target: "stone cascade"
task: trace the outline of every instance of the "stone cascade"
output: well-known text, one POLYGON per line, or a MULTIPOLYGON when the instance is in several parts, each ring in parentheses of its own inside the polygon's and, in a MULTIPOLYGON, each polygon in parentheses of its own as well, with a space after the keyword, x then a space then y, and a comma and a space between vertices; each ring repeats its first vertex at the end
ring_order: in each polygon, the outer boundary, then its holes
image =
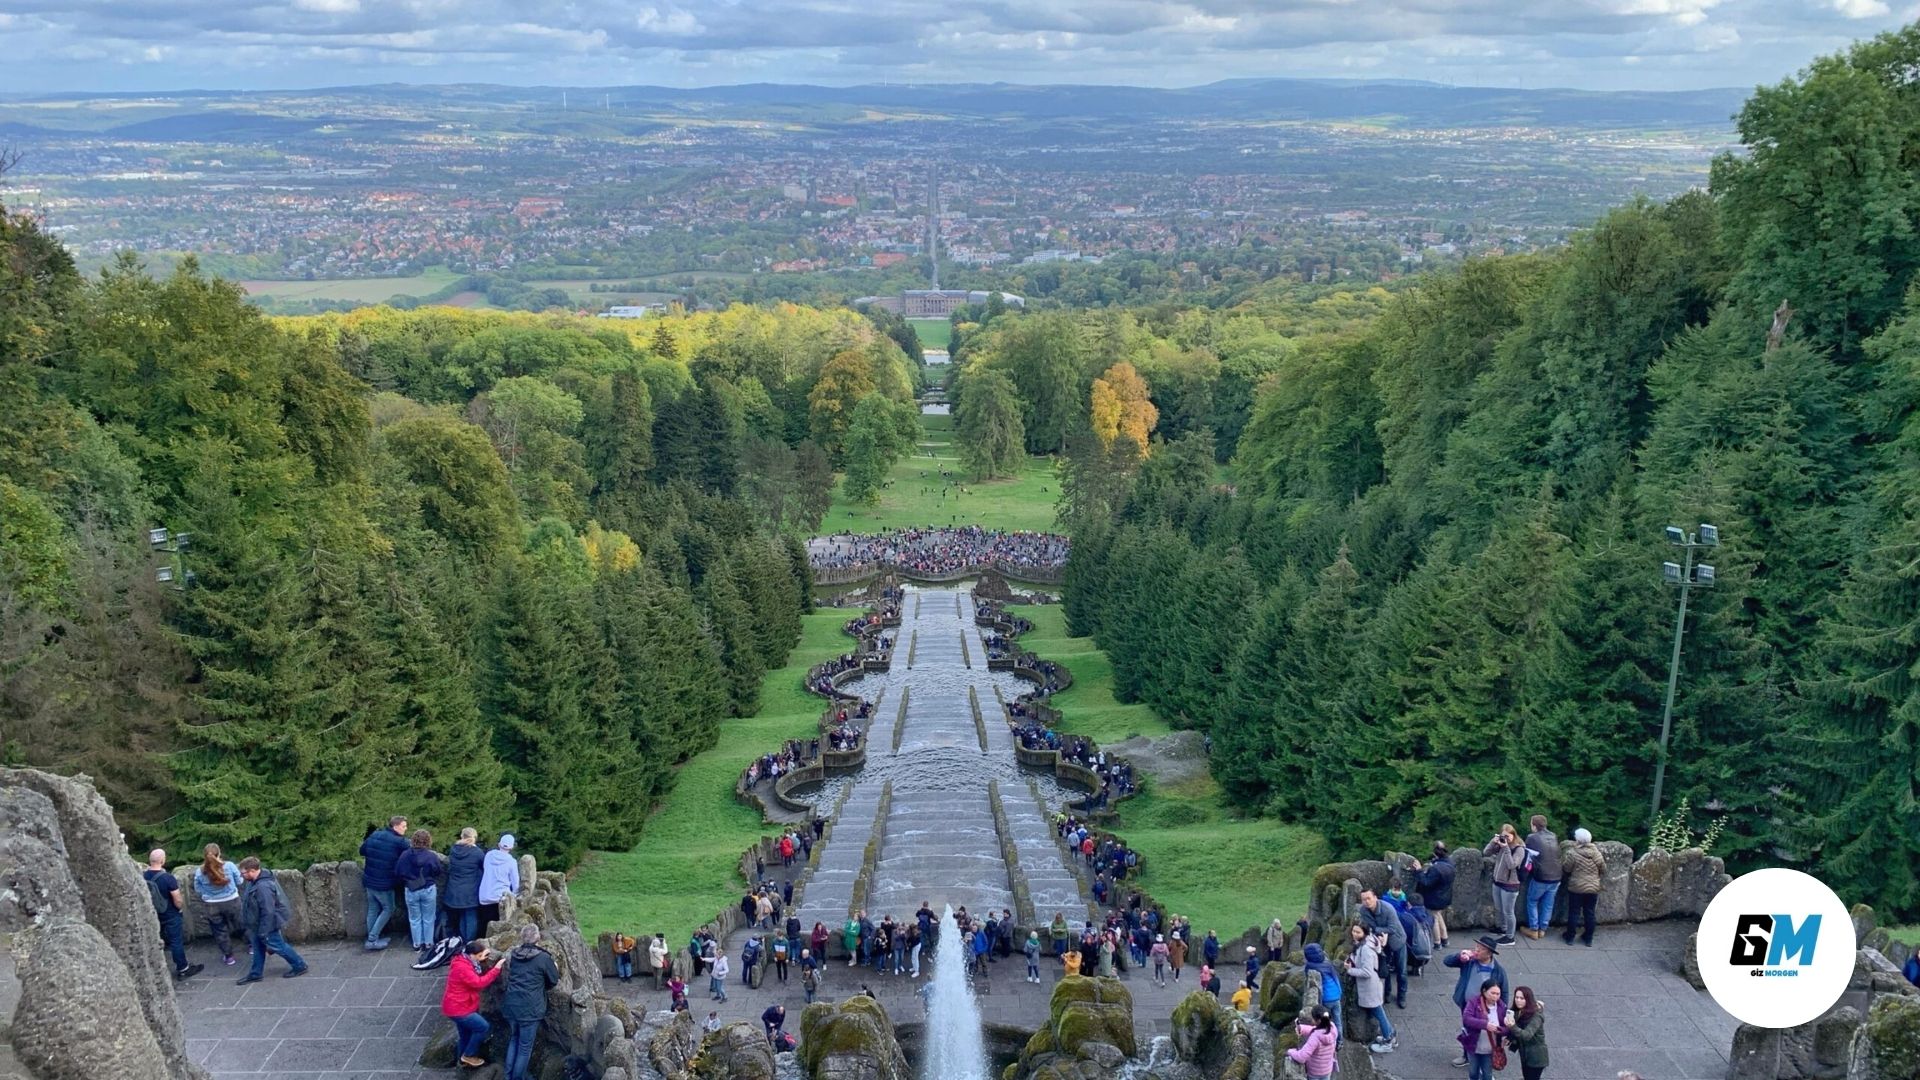
POLYGON ((1022 775, 998 702, 1023 691, 1025 684, 1009 671, 991 671, 970 593, 944 589, 914 589, 905 598, 892 667, 843 684, 844 691, 884 702, 867 733, 868 760, 847 791, 833 829, 795 899, 799 916, 809 928, 816 920, 837 929, 856 905, 880 916, 906 917, 924 903, 965 905, 969 911, 1030 910, 1044 923, 1058 910, 1079 921, 1088 911, 1081 886, 1052 836, 1046 792, 1022 775), (1034 898, 1032 904, 1016 903, 1016 893, 1034 898), (999 791, 998 815, 989 788, 999 791))

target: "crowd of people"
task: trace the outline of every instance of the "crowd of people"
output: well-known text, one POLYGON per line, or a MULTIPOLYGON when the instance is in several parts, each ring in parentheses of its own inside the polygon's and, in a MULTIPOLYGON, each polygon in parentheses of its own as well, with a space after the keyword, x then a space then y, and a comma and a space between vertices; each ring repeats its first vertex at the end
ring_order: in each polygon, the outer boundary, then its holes
POLYGON ((886 569, 941 576, 992 567, 1058 572, 1066 564, 1069 542, 1065 536, 1049 533, 987 529, 977 526, 889 529, 875 534, 838 534, 816 541, 809 552, 815 570, 886 569))

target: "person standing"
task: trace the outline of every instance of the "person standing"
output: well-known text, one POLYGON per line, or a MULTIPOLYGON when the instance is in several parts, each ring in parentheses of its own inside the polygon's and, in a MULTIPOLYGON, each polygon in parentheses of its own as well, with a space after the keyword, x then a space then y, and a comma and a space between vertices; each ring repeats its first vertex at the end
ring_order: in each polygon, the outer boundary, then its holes
POLYGON ((773 938, 771 947, 772 955, 772 961, 779 982, 784 985, 788 978, 789 959, 788 942, 786 938, 773 938))
POLYGON ((143 876, 147 884, 164 943, 170 955, 176 980, 184 980, 204 970, 204 965, 189 963, 184 950, 184 906, 177 878, 165 869, 167 854, 165 850, 156 848, 150 852, 148 867, 143 876))
POLYGON ((1416 887, 1433 919, 1433 944, 1437 947, 1447 947, 1448 935, 1445 913, 1450 908, 1456 870, 1451 861, 1447 844, 1437 839, 1432 846, 1433 859, 1425 865, 1416 860, 1411 867, 1418 874, 1416 887))
POLYGON ((1500 945, 1513 945, 1516 940, 1516 904, 1522 887, 1520 874, 1525 864, 1525 848, 1511 823, 1503 823, 1495 837, 1487 844, 1483 852, 1492 862, 1493 895, 1501 925, 1500 945))
POLYGON ((629 982, 632 975, 633 952, 638 946, 637 938, 616 932, 611 940, 611 950, 613 957, 616 977, 622 982, 629 982))
POLYGON ((507 974, 501 1008, 502 1015, 509 1028, 509 1038, 505 1064, 507 1080, 531 1080, 529 1066, 540 1026, 548 1012, 548 992, 561 981, 558 968, 550 954, 540 947, 541 933, 538 926, 529 923, 520 928, 520 943, 509 955, 505 963, 507 974))
POLYGON ((1536 940, 1543 939, 1550 923, 1555 897, 1562 881, 1562 866, 1558 839, 1547 827, 1546 816, 1537 814, 1530 818, 1531 831, 1527 838, 1526 846, 1530 854, 1532 869, 1526 888, 1527 928, 1529 937, 1536 940))
POLYGON ((1038 961, 1041 951, 1040 941, 1036 930, 1030 930, 1023 947, 1027 967, 1026 978, 1029 983, 1040 983, 1040 976, 1038 961))
MULTIPOLYGON (((1568 898, 1565 932, 1561 935, 1565 944, 1572 945, 1576 935, 1576 926, 1583 926, 1580 936, 1583 945, 1591 947, 1596 924, 1597 902, 1603 883, 1606 866, 1604 855, 1593 841, 1589 829, 1579 828, 1573 832, 1573 842, 1560 854, 1568 898)), ((1520 1008, 1516 999, 1515 1009, 1520 1008)))
POLYGON ((404 892, 413 947, 423 955, 434 946, 438 895, 438 883, 444 871, 444 859, 433 850, 431 832, 422 828, 411 833, 408 850, 398 858, 394 872, 404 892))
POLYGON ((1495 1048, 1501 1044, 1508 1027, 1508 1017, 1502 988, 1498 983, 1486 982, 1478 994, 1469 998, 1462 1014, 1461 1029, 1458 1039, 1468 1060, 1468 1080, 1494 1080, 1492 1058, 1495 1048))
POLYGON ((495 849, 485 854, 477 893, 480 909, 480 930, 483 934, 500 913, 500 901, 505 895, 518 892, 521 884, 517 860, 512 853, 517 843, 512 833, 502 834, 495 849))
MULTIPOLYGON (((1497 943, 1489 936, 1481 936, 1474 948, 1447 955, 1443 961, 1445 966, 1458 969, 1460 973, 1452 996, 1456 1007, 1464 1012, 1470 1000, 1476 999, 1486 985, 1497 985, 1503 998, 1509 989, 1508 975, 1497 959, 1497 943)), ((1469 1053, 1463 1045, 1462 1054, 1451 1063, 1457 1068, 1469 1064, 1469 1053)))
POLYGON ((1166 941, 1165 935, 1157 935, 1155 942, 1150 951, 1152 962, 1155 986, 1164 988, 1167 984, 1167 972, 1170 949, 1166 941))
POLYGON ((656 990, 660 989, 670 974, 670 953, 663 933, 655 933, 648 947, 648 957, 650 968, 655 977, 656 990))
POLYGON ((1215 931, 1210 929, 1206 934, 1201 945, 1202 957, 1207 967, 1217 967, 1220 954, 1220 944, 1215 931))
POLYGON ((1549 1061, 1549 1057, 1542 1004, 1529 986, 1519 986, 1514 989, 1511 1014, 1511 1026, 1507 1033, 1507 1043, 1519 1056, 1522 1069, 1522 1080, 1541 1080, 1549 1061))
POLYGON ((1181 972, 1187 959, 1188 945, 1185 932, 1177 927, 1172 933, 1167 943, 1167 951, 1172 980, 1176 982, 1180 980, 1181 972))
POLYGON ((1263 935, 1267 952, 1266 959, 1269 963, 1281 961, 1285 958, 1288 932, 1279 918, 1274 918, 1263 935))
POLYGON ((490 949, 485 940, 466 943, 465 954, 450 963, 442 1003, 442 1013, 453 1022, 457 1033, 456 1053, 460 1064, 469 1068, 478 1068, 486 1063, 480 1056, 491 1027, 479 1011, 481 993, 501 976, 503 968, 497 965, 489 967, 490 949))
POLYGON ((1346 974, 1354 980, 1356 1004, 1371 1016, 1376 1026, 1376 1037, 1368 1046, 1373 1053, 1391 1053, 1397 1046, 1394 1029, 1385 1010, 1385 991, 1379 969, 1385 942, 1381 935, 1368 933, 1360 923, 1355 923, 1348 927, 1353 947, 1345 965, 1346 974))
POLYGON ((730 965, 725 953, 715 949, 711 955, 709 972, 710 996, 713 1000, 724 1003, 728 1000, 725 990, 725 981, 730 973, 730 965))
POLYGON ((484 870, 484 855, 477 846, 477 831, 471 827, 462 829, 457 840, 448 853, 444 889, 441 902, 448 912, 450 932, 456 933, 465 941, 472 941, 479 933, 479 889, 484 870))
POLYGON ((290 965, 282 978, 296 978, 306 974, 308 967, 304 960, 284 939, 282 931, 292 917, 290 907, 272 872, 262 868, 258 858, 248 856, 237 865, 244 883, 241 906, 241 920, 250 942, 251 964, 249 973, 236 981, 242 986, 263 979, 265 959, 269 952, 279 956, 290 965))
POLYGON ((240 907, 240 875, 236 865, 224 859, 219 845, 210 843, 203 849, 203 863, 192 875, 193 888, 205 909, 209 933, 219 949, 227 966, 236 965, 232 937, 241 930, 240 907))
POLYGON ((1407 935, 1397 907, 1382 901, 1370 888, 1361 892, 1361 906, 1358 914, 1359 924, 1370 933, 1380 935, 1385 943, 1381 955, 1381 976, 1384 994, 1395 998, 1396 1006, 1404 1010, 1407 987, 1407 935))
POLYGON ((806 1003, 811 1004, 815 999, 819 984, 819 964, 811 950, 802 948, 800 956, 801 979, 806 1003))
POLYGON ((406 837, 408 820, 403 816, 393 816, 387 827, 371 829, 359 849, 363 862, 362 881, 365 897, 366 921, 367 926, 364 947, 368 952, 388 948, 389 940, 383 933, 395 909, 396 864, 409 847, 406 837))

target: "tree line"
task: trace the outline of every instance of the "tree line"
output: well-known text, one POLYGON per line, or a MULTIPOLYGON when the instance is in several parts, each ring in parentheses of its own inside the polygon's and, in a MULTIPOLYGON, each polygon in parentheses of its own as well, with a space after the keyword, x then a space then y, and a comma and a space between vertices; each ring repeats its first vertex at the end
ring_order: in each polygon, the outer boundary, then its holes
POLYGON ((684 760, 710 745, 723 719, 755 710, 762 678, 796 643, 811 580, 799 540, 825 513, 847 402, 818 390, 825 371, 858 371, 863 395, 910 401, 915 373, 893 341, 861 316, 778 306, 620 324, 443 309, 268 319, 235 286, 203 277, 191 263, 156 278, 127 258, 90 280, 30 217, 0 211, 0 549, 0 759, 94 776, 135 843, 188 847, 207 841, 289 862, 352 851, 370 824, 401 812, 417 821, 518 831, 547 860, 566 866, 589 847, 628 848, 684 760))
POLYGON ((1646 835, 1677 595, 1663 580, 1664 526, 1718 525, 1715 586, 1693 592, 1667 764, 1665 807, 1686 804, 1694 830, 1724 820, 1717 849, 1736 868, 1786 863, 1816 871, 1844 895, 1911 917, 1920 910, 1920 479, 1920 242, 1920 97, 1909 74, 1920 61, 1920 28, 1909 27, 1816 62, 1794 79, 1757 90, 1737 119, 1746 151, 1719 159, 1708 191, 1621 207, 1557 253, 1478 259, 1400 290, 1374 316, 1296 336, 1264 359, 1243 429, 1228 412, 1191 410, 1176 380, 1184 359, 1147 373, 1163 437, 1126 459, 1073 439, 1087 413, 1049 348, 1023 343, 1047 322, 978 331, 969 347, 1025 359, 1002 384, 962 369, 961 401, 1014 396, 1027 451, 1066 449, 1061 514, 1074 533, 1066 596, 1072 632, 1093 635, 1113 658, 1117 693, 1212 734, 1214 768, 1234 806, 1318 827, 1354 854, 1479 837, 1531 811, 1638 844, 1646 835), (1231 485, 1215 470, 1231 447, 1231 485))

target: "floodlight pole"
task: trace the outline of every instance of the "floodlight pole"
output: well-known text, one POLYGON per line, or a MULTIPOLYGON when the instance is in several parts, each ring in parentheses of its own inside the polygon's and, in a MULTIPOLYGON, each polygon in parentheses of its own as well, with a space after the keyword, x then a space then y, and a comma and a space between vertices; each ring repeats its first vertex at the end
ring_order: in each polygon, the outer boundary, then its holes
POLYGON ((1676 692, 1691 587, 1711 584, 1710 570, 1707 582, 1695 582, 1695 549, 1717 545, 1717 530, 1709 531, 1704 526, 1702 530, 1711 540, 1702 544, 1699 534, 1680 533, 1681 540, 1670 539, 1677 530, 1669 530, 1670 542, 1684 550, 1681 572, 1676 583, 1680 596, 1674 631, 1669 673, 1664 702, 1657 762, 1652 796, 1651 821, 1657 823, 1662 803, 1674 700, 1676 692))

